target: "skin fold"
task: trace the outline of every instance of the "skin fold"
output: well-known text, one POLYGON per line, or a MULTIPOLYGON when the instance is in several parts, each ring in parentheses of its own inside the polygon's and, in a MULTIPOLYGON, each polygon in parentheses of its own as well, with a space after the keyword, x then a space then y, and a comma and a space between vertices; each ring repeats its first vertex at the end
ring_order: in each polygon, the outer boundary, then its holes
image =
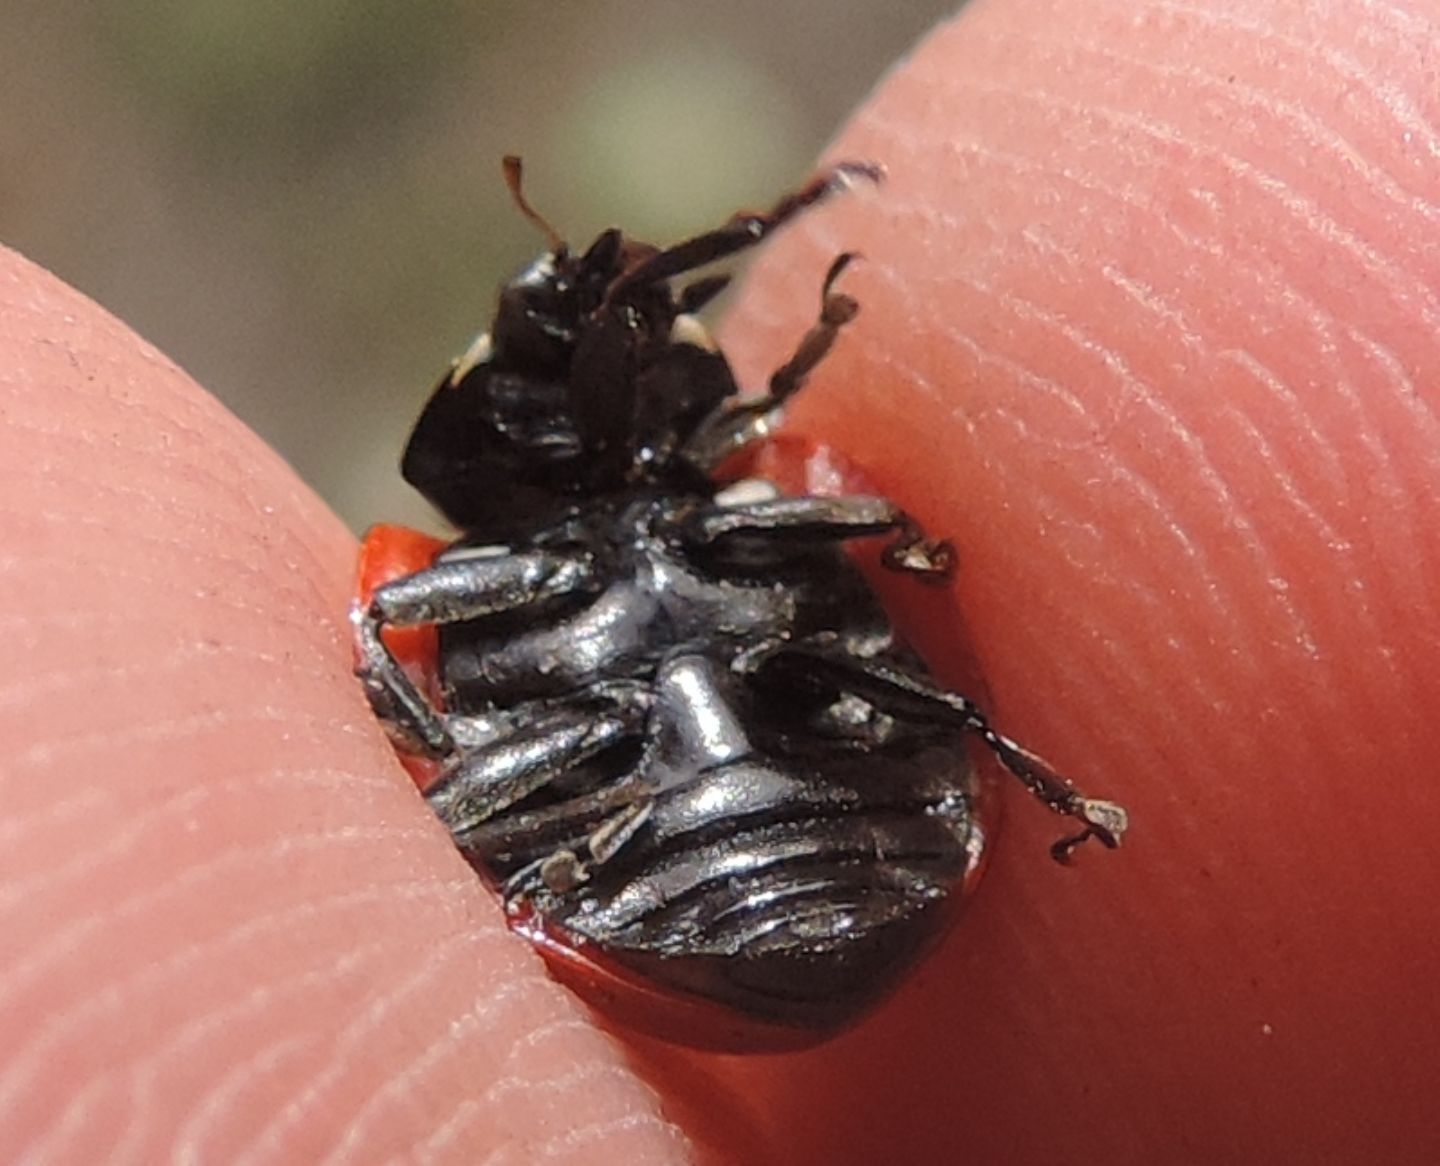
POLYGON ((892 495, 960 552, 949 590, 887 584, 905 626, 948 680, 984 683, 998 725, 1133 815, 1124 848, 1057 867, 1044 854, 1060 823, 1013 792, 989 874, 961 925, 896 998, 853 1033, 809 1053, 750 1058, 695 1054, 602 1034, 513 937, 410 786, 351 678, 346 612, 354 541, 290 470, 181 372, 101 310, 15 255, 0 257, 0 503, 10 676, 0 688, 0 1049, 0 1159, 66 1161, 740 1162, 755 1163, 1425 1161, 1440 1152, 1428 1091, 1438 1065, 1435 910, 1440 626, 1437 377, 1440 367, 1440 105, 1425 56, 1440 19, 1427 5, 1215 0, 1185 5, 979 1, 889 76, 828 153, 885 163, 887 183, 816 211, 765 248, 721 334, 744 383, 758 386, 813 316, 821 276, 838 250, 864 253, 843 279, 863 310, 794 408, 772 466, 794 483, 861 482, 892 495))

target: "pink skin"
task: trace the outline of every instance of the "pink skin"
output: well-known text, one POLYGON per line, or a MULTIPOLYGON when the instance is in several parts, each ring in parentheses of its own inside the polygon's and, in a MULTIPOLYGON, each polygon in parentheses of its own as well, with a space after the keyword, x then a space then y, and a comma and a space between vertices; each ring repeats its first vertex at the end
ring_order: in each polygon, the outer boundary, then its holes
POLYGON ((865 253, 843 285, 864 307, 818 385, 793 411, 791 430, 839 449, 960 548, 950 612, 926 612, 936 628, 961 613, 1000 723, 1094 792, 1128 804, 1133 830, 1120 853, 1085 852, 1065 871, 1043 857, 1058 822, 1011 797, 1006 833, 968 919, 901 997, 860 1031, 817 1053, 759 1064, 690 1058, 686 1068, 727 1103, 712 1142, 747 1162, 1410 1162, 1440 1158, 1432 1087, 1439 1076, 1440 762, 1440 93, 1434 75, 1435 6, 1202 0, 1197 3, 976 3, 889 79, 828 153, 884 161, 892 178, 877 196, 845 200, 808 219, 767 251, 724 335, 740 370, 753 380, 813 309, 819 272, 840 248, 865 253))
POLYGON ((576 1004, 505 929, 498 913, 400 768, 352 680, 345 620, 355 542, 284 464, 171 364, 101 310, 9 252, 0 267, 0 498, 4 501, 7 676, 0 688, 0 805, 0 1159, 81 1162, 332 1162, 405 1160, 509 1163, 683 1160, 683 1139, 576 1004))
MULTIPOLYGON (((775 364, 814 311, 819 276, 837 249, 866 253, 844 282, 864 310, 791 418, 796 431, 837 448, 961 549, 960 573, 946 596, 894 589, 932 647, 963 622, 1002 726, 1135 816, 1125 849, 1057 869, 1043 854, 1059 823, 1013 796, 1003 845, 965 924, 892 1004, 856 1032, 814 1053, 768 1058, 703 1057, 636 1043, 644 1073, 715 1162, 1428 1161, 1440 1154, 1429 1089, 1440 1072, 1437 887, 1440 579, 1440 339, 1440 97, 1425 62, 1440 30, 1422 5, 1220 0, 1166 8, 1133 0, 980 0, 885 83, 830 154, 885 162, 887 187, 818 211, 767 249, 727 330, 731 354, 750 383, 775 364)), ((413 794, 350 681, 343 623, 354 544, 286 468, 170 365, 91 305, 11 256, 0 279, 0 466, 10 677, 0 697, 0 873, 0 1159, 39 1149, 62 1161, 276 1160, 667 1161, 686 1152, 652 1096, 515 941, 413 794)))

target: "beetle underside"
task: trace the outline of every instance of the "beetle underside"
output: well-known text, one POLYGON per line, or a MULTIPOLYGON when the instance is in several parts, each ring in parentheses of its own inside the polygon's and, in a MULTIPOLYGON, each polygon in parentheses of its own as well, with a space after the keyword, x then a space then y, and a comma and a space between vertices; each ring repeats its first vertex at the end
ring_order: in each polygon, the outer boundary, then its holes
POLYGON ((728 365, 687 313, 717 288, 713 279, 674 293, 671 278, 750 244, 845 181, 877 172, 847 163, 761 214, 739 215, 718 230, 663 251, 608 231, 578 257, 558 242, 503 292, 495 323, 442 383, 418 424, 405 457, 406 476, 466 532, 424 568, 379 586, 355 612, 360 674, 372 703, 402 748, 437 759, 442 774, 426 795, 460 847, 512 911, 572 951, 588 951, 672 991, 721 1004, 774 1025, 828 1032, 869 1009, 933 941, 979 864, 986 839, 968 743, 978 741, 1050 808, 1078 820, 1079 832, 1055 845, 1060 858, 1089 836, 1113 847, 1126 823, 1118 805, 1080 797, 1041 760, 994 731, 973 701, 939 687, 903 645, 841 545, 852 538, 884 536, 886 567, 927 581, 946 576, 951 555, 887 499, 870 496, 780 498, 762 485, 724 490, 711 479, 716 464, 759 436, 857 311, 834 287, 848 255, 824 279, 818 321, 759 398, 739 399, 728 365), (385 628, 438 625, 437 702, 415 685, 386 643, 385 628))

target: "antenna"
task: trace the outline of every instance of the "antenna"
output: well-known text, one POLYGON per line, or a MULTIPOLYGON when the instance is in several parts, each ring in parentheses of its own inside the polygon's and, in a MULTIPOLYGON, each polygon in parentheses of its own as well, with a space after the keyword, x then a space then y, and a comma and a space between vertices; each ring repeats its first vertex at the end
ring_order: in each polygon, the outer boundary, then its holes
POLYGON ((533 208, 524 195, 522 185, 523 166, 521 158, 517 155, 505 155, 502 161, 504 177, 514 203, 525 218, 545 235, 550 246, 551 251, 558 254, 565 249, 564 240, 551 224, 533 208))

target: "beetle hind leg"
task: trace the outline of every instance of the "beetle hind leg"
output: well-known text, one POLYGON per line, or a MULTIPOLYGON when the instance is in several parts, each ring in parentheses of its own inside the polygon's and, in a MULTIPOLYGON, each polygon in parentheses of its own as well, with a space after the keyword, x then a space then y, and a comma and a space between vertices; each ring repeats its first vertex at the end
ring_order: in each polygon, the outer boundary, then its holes
POLYGON ((1087 840, 1093 838, 1109 849, 1117 848, 1128 825, 1128 812, 1116 802, 1083 796, 1043 759, 997 732, 980 716, 976 729, 1002 765, 1025 785, 1031 794, 1055 812, 1073 817, 1083 824, 1082 830, 1053 842, 1049 852, 1057 862, 1068 863, 1073 852, 1087 840))
POLYGON ((1064 863, 1079 845, 1092 837, 1108 848, 1116 848, 1128 825, 1128 813, 1119 803, 1084 796, 1044 760, 996 731, 984 713, 971 699, 943 689, 916 675, 878 660, 851 657, 830 644, 813 641, 791 646, 766 660, 762 667, 789 668, 797 685, 823 683, 870 698, 887 712, 936 721, 957 721, 980 737, 1004 768, 1027 788, 1031 795, 1055 813, 1076 819, 1083 828, 1051 845, 1051 855, 1064 863))

